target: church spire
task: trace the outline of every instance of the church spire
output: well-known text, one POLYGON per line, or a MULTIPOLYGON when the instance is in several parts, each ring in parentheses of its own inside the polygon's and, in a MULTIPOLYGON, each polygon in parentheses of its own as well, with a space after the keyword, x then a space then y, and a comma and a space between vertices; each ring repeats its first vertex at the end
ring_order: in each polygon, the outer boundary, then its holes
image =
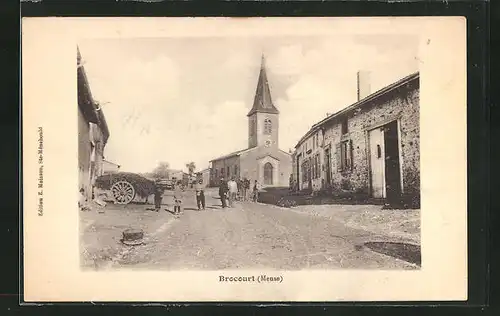
POLYGON ((250 111, 247 115, 248 116, 258 112, 264 113, 279 114, 278 109, 274 105, 272 99, 266 72, 265 56, 262 53, 260 72, 257 85, 256 92, 252 109, 250 111))

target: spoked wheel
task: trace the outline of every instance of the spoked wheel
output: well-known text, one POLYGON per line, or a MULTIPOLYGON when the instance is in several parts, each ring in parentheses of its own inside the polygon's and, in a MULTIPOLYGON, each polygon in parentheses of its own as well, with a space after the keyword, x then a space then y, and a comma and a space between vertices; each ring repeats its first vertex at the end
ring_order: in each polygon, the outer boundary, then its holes
POLYGON ((112 194, 116 203, 119 204, 127 204, 131 202, 135 197, 136 192, 134 186, 130 183, 126 181, 119 181, 115 183, 114 183, 111 189, 112 194))

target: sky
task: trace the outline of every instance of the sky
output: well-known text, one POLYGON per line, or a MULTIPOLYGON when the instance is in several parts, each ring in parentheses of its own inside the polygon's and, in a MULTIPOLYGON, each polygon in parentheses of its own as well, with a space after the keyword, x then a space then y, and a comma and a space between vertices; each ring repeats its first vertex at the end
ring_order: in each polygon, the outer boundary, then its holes
POLYGON ((110 137, 104 153, 106 159, 120 165, 123 171, 138 172, 149 172, 160 162, 168 162, 173 169, 186 169, 186 163, 194 160, 198 171, 208 167, 210 159, 248 147, 248 119, 246 115, 252 106, 260 68, 261 56, 265 56, 268 79, 274 104, 280 110, 279 139, 280 148, 288 152, 314 123, 357 101, 356 72, 361 70, 370 72, 371 93, 376 91, 418 70, 418 39, 410 36, 381 34, 377 36, 309 37, 218 37, 91 39, 80 41, 79 46, 93 98, 101 104, 110 130, 110 137))

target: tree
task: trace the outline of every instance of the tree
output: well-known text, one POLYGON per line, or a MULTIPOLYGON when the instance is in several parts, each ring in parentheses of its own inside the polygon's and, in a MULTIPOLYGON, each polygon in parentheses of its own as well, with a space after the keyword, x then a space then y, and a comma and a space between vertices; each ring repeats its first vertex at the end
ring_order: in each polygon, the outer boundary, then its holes
POLYGON ((168 179, 170 174, 170 166, 168 162, 160 162, 156 168, 154 169, 152 173, 154 177, 168 179))
POLYGON ((192 176, 196 168, 196 166, 194 162, 190 162, 186 164, 186 166, 188 170, 189 175, 192 176))

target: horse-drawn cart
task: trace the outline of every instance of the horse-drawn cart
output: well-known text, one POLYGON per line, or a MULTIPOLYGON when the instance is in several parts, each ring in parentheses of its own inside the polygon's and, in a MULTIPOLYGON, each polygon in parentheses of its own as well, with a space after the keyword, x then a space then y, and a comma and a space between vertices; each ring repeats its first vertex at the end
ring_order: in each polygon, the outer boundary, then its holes
POLYGON ((115 204, 128 204, 137 198, 141 198, 147 201, 148 197, 155 193, 155 188, 158 184, 164 190, 172 189, 172 184, 170 180, 162 179, 158 181, 143 176, 135 173, 123 172, 118 172, 120 173, 106 174, 101 176, 96 179, 96 186, 98 189, 107 191, 109 196, 115 204))

